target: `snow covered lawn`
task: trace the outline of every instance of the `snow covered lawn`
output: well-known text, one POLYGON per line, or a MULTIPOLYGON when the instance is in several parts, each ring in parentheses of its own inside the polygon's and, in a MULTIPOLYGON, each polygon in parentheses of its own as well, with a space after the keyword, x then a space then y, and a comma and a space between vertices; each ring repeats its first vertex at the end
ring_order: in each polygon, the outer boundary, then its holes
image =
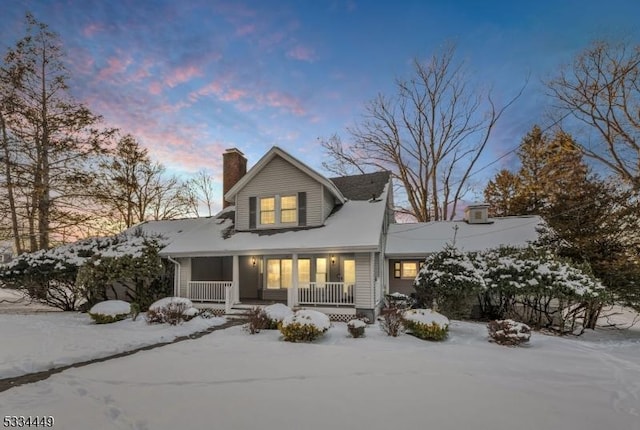
POLYGON ((0 378, 6 378, 106 356, 156 343, 171 341, 177 337, 187 335, 225 322, 224 318, 201 319, 197 318, 178 326, 160 325, 148 325, 144 319, 144 315, 140 315, 135 322, 129 319, 110 324, 96 325, 87 314, 68 312, 48 312, 28 314, 0 314, 0 378))
POLYGON ((303 429, 307 430, 416 428, 445 430, 474 429, 508 430, 525 429, 600 430, 637 430, 640 419, 640 337, 639 331, 594 333, 580 339, 558 338, 533 333, 530 346, 511 349, 487 342, 485 325, 451 321, 449 339, 441 343, 426 342, 407 335, 390 339, 375 326, 367 326, 366 338, 354 339, 347 336, 346 324, 337 323, 315 344, 296 344, 279 341, 279 331, 264 331, 252 337, 237 326, 193 340, 77 369, 71 369, 43 381, 0 392, 0 404, 5 415, 54 415, 56 428, 73 429, 97 428, 104 429, 303 429))

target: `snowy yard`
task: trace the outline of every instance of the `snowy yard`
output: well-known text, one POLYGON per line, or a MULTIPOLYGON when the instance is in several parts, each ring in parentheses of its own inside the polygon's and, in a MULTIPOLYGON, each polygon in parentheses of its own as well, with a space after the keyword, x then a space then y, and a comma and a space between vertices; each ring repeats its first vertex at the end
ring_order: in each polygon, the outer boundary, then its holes
MULTIPOLYGON (((534 333, 529 347, 509 348, 487 343, 483 324, 452 322, 450 338, 443 343, 424 342, 408 335, 390 339, 375 326, 368 326, 365 339, 348 339, 346 325, 337 322, 316 344, 293 344, 280 341, 278 331, 265 331, 252 337, 237 326, 192 340, 77 369, 71 369, 40 382, 0 392, 0 408, 5 415, 52 415, 60 429, 206 429, 378 429, 401 428, 512 430, 516 429, 637 430, 640 417, 640 331, 590 333, 581 338, 558 338, 534 333)), ((60 342, 60 327, 47 327, 52 344, 60 342)), ((81 342, 70 340, 68 348, 77 348, 81 342)), ((33 333, 43 330, 35 318, 33 333)), ((118 337, 115 333, 111 341, 95 340, 99 344, 108 344, 118 337)), ((0 324, 4 335, 8 331, 5 319, 0 324)))
POLYGON ((205 319, 197 318, 178 326, 158 325, 148 325, 141 315, 135 322, 130 319, 111 324, 96 325, 87 314, 68 312, 40 312, 31 314, 0 314, 0 378, 11 377, 110 355, 144 346, 167 341, 224 323, 226 319, 220 318, 205 319))

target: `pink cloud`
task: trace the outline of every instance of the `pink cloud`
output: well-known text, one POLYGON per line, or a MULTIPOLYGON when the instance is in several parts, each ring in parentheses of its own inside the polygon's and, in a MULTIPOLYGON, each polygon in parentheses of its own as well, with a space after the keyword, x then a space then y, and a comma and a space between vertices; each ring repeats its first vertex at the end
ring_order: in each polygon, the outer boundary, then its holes
POLYGON ((98 79, 103 80, 111 79, 115 76, 124 73, 132 62, 132 59, 129 57, 124 57, 121 55, 116 57, 110 57, 107 61, 107 67, 100 70, 98 75, 98 79))
POLYGON ((235 34, 238 36, 244 36, 246 35, 255 33, 256 29, 256 28, 255 24, 244 24, 237 27, 236 30, 235 34))
POLYGON ((150 94, 154 95, 158 95, 162 93, 163 86, 160 82, 154 81, 156 82, 152 82, 148 87, 148 90, 150 94))
POLYGON ((223 94, 219 96, 219 99, 223 101, 237 101, 243 98, 247 95, 247 91, 240 89, 230 89, 223 94))
POLYGON ((177 68, 171 71, 168 76, 165 77, 164 81, 168 86, 172 88, 180 84, 190 81, 192 78, 202 76, 203 72, 200 68, 193 65, 188 65, 186 66, 177 68))
POLYGON ((100 32, 104 31, 105 29, 104 25, 101 23, 89 23, 89 24, 85 26, 82 30, 82 34, 86 37, 91 37, 100 32))
POLYGON ((287 53, 287 57, 297 60, 303 61, 312 62, 317 59, 316 53, 312 48, 303 46, 302 45, 298 45, 290 49, 287 53))
POLYGON ((279 108, 292 112, 296 115, 301 116, 306 113, 299 100, 290 95, 280 92, 276 91, 272 91, 262 96, 260 101, 267 105, 267 106, 279 108))

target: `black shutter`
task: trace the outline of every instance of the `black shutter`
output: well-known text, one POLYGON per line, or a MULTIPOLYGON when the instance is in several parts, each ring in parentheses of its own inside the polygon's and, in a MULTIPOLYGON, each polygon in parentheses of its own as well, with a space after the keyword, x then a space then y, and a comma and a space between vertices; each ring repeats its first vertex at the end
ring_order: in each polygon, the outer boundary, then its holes
POLYGON ((307 213, 306 202, 306 192, 299 192, 298 195, 298 225, 301 226, 306 226, 307 221, 306 217, 307 213))
POLYGON ((251 229, 255 229, 256 227, 256 220, 257 216, 256 209, 256 197, 250 197, 249 200, 249 228, 251 229))

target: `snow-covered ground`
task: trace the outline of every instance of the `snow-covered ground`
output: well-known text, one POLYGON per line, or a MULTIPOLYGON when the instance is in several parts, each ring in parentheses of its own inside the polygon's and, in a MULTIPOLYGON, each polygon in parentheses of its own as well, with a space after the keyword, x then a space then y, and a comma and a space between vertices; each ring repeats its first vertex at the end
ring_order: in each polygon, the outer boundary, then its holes
POLYGON ((187 335, 225 322, 225 318, 214 318, 210 319, 196 318, 179 326, 159 325, 147 325, 142 314, 135 322, 129 319, 111 324, 96 325, 87 314, 68 312, 46 312, 29 314, 0 314, 0 378, 11 377, 111 355, 144 346, 173 340, 177 337, 187 335))
MULTIPOLYGON (((488 343, 484 324, 451 321, 449 340, 435 344, 404 335, 396 339, 385 336, 377 326, 368 326, 366 338, 349 339, 345 324, 337 323, 315 344, 293 344, 280 341, 278 331, 264 331, 252 337, 237 326, 192 340, 77 369, 71 369, 40 382, 11 389, 0 394, 0 410, 9 415, 53 415, 58 429, 205 429, 377 429, 402 428, 511 430, 515 429, 638 430, 640 421, 640 331, 600 331, 581 338, 560 338, 533 333, 529 347, 510 348, 488 343)), ((51 338, 58 339, 58 327, 48 326, 51 338)), ((78 347, 82 337, 69 341, 69 348, 78 347)))
POLYGON ((0 288, 0 314, 15 313, 26 313, 45 312, 58 311, 58 309, 45 305, 31 301, 20 292, 12 289, 0 288))

